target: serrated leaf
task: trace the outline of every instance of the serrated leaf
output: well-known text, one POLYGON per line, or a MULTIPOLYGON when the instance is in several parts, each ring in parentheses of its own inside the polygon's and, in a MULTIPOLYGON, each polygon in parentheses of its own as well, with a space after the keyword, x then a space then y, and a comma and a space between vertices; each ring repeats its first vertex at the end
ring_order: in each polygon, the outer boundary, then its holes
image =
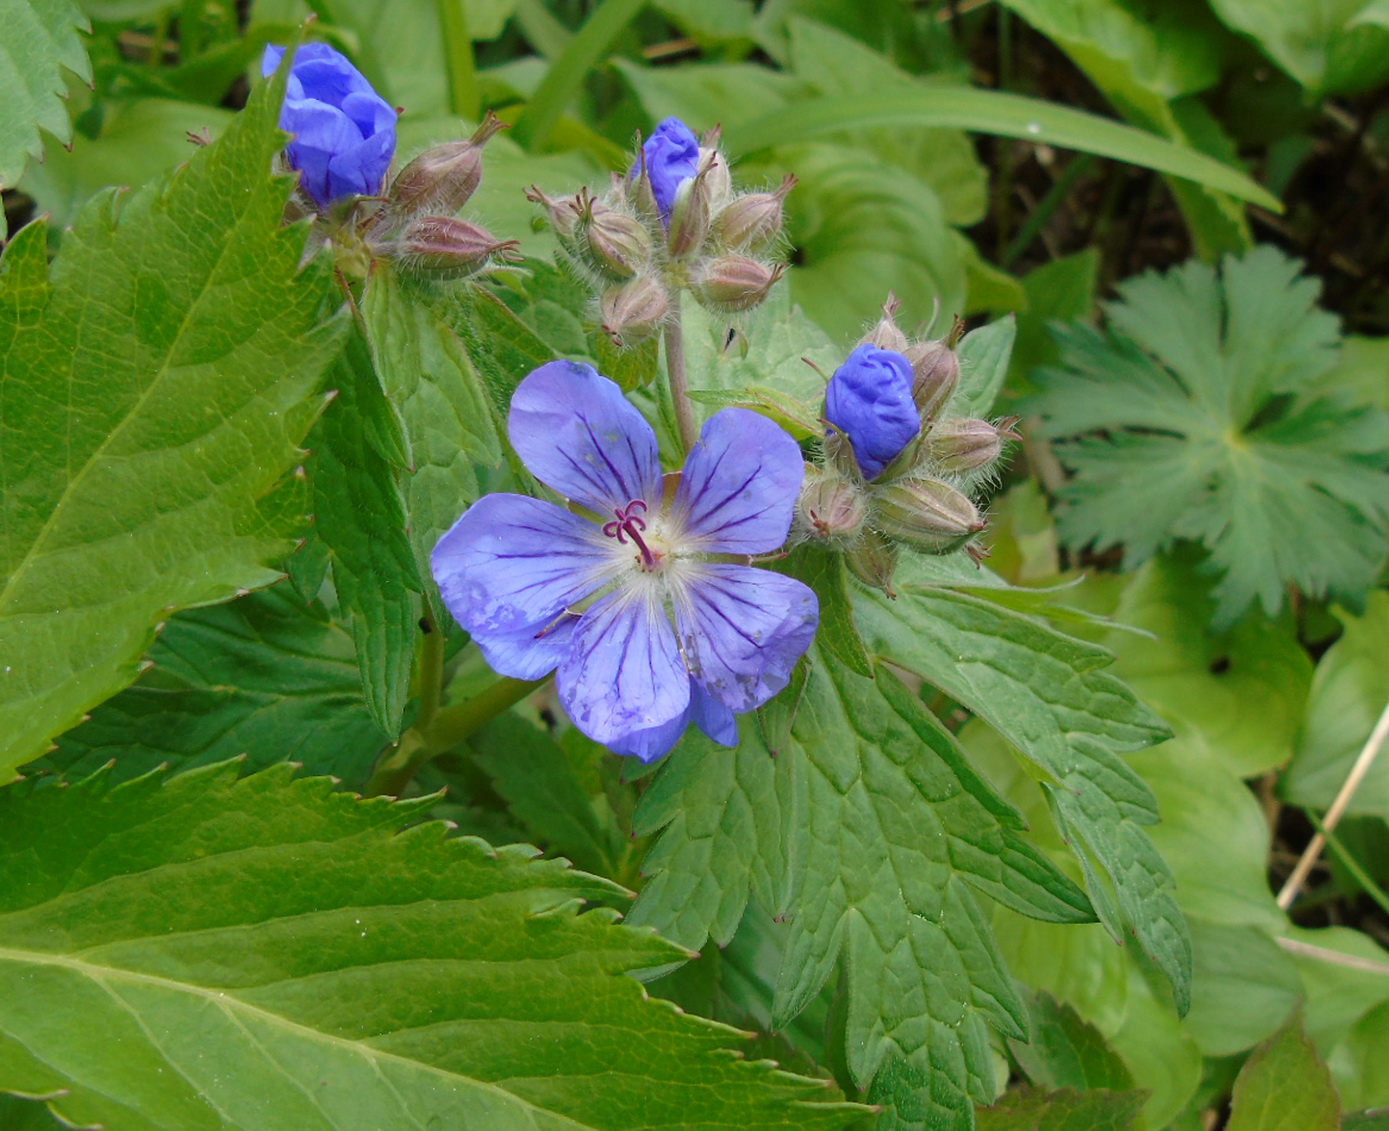
POLYGON ((983 417, 989 414, 1006 379, 1017 331, 1016 318, 1010 314, 965 335, 959 343, 960 383, 952 403, 959 413, 966 416, 983 417))
POLYGON ((299 779, 284 766, 240 781, 226 764, 170 778, 148 777, 109 791, 99 778, 64 789, 14 788, 0 796, 0 855, 29 861, 0 880, 0 973, 6 1040, 0 1047, 0 1088, 64 1096, 49 1102, 63 1117, 131 1131, 242 1128, 254 1131, 442 1126, 496 1129, 841 1127, 863 1109, 835 1101, 829 1086, 728 1055, 737 1032, 651 1002, 627 973, 686 954, 657 936, 617 925, 610 911, 576 914, 583 899, 619 894, 615 885, 552 862, 535 862, 527 846, 496 850, 477 840, 447 838, 442 823, 410 826, 429 803, 366 802, 331 790, 328 779, 299 779))
POLYGON ((385 399, 362 332, 355 327, 330 377, 338 393, 311 435, 315 529, 331 552, 334 583, 341 611, 349 616, 367 704, 380 731, 394 738, 399 735, 408 695, 420 613, 417 595, 423 588, 409 539, 401 466, 404 442, 398 421, 385 399))
POLYGON ((644 868, 653 875, 633 911, 633 920, 656 924, 688 944, 701 945, 706 934, 735 927, 753 885, 769 912, 790 917, 791 929, 772 1013, 778 1028, 797 1015, 819 992, 842 954, 849 976, 846 1053, 853 1078, 865 1086, 886 1063, 890 1074, 921 1080, 932 1109, 967 1122, 972 1100, 992 1097, 989 1027, 1020 1036, 1023 1013, 973 894, 976 890, 1028 914, 1059 922, 1088 922, 1091 911, 1078 890, 1018 833, 1019 818, 966 763, 953 739, 888 670, 870 681, 816 652, 786 743, 772 757, 748 723, 737 756, 743 792, 733 794, 705 762, 701 745, 680 746, 640 804, 639 830, 666 827, 644 868), (710 828, 731 842, 725 852, 710 828))
POLYGON ((1312 98, 1367 88, 1382 79, 1386 72, 1386 53, 1389 49, 1389 33, 1378 19, 1361 23, 1362 11, 1376 7, 1365 0, 1317 0, 1312 4, 1302 0, 1212 0, 1212 8, 1227 25, 1255 39, 1275 62, 1304 86, 1312 98))
POLYGON ((1249 1057, 1236 1080, 1232 1097, 1228 1131, 1339 1131, 1341 1110, 1340 1103, 1329 1073, 1303 1029, 1300 1012, 1278 1033, 1249 1057))
POLYGON ((831 657, 855 674, 872 678, 875 670, 854 622, 847 572, 842 554, 832 553, 811 545, 805 545, 794 552, 785 564, 785 572, 799 579, 815 591, 819 604, 820 621, 816 636, 817 642, 831 657))
POLYGON ((0 677, 0 776, 43 752, 49 739, 134 679, 157 622, 175 608, 223 600, 281 576, 266 564, 284 555, 306 509, 301 492, 272 490, 302 456, 298 447, 320 406, 311 395, 320 372, 336 352, 340 325, 320 322, 332 288, 324 269, 298 270, 307 229, 280 228, 289 181, 269 174, 272 157, 283 141, 276 125, 282 78, 262 86, 226 134, 163 184, 142 189, 121 208, 115 194, 94 199, 67 237, 49 276, 43 224, 30 225, 6 247, 0 282, 0 442, 6 454, 0 473, 0 649, 7 669, 0 677))
POLYGON ((1009 1041, 1009 1049, 1032 1084, 1051 1089, 1073 1088, 1085 1091, 1100 1089, 1123 1091, 1133 1087, 1132 1074, 1095 1026, 1086 1021, 1068 1004, 1059 1002, 1047 992, 1033 993, 1028 1000, 1031 1037, 1029 1042, 1009 1041))
POLYGON ((857 601, 859 628, 870 650, 925 678, 984 720, 1046 773, 1044 788, 1053 815, 1086 874, 1087 890, 1103 923, 1117 940, 1131 931, 1171 981, 1178 1009, 1184 1013, 1190 1002, 1191 949, 1181 913, 1172 897, 1170 870, 1140 826, 1158 819, 1153 793, 1118 754, 1146 747, 1166 736, 1166 729, 1117 678, 1102 670, 1113 658, 1107 651, 1059 633, 1040 622, 971 595, 899 578, 903 599, 892 603, 876 594, 857 601))
POLYGON ((179 771, 245 755, 249 769, 260 769, 283 760, 293 760, 314 774, 331 774, 351 785, 361 785, 390 737, 378 729, 365 702, 352 639, 320 606, 308 607, 284 584, 223 605, 181 613, 172 618, 149 652, 153 666, 137 684, 97 707, 88 721, 59 737, 57 749, 32 767, 56 769, 75 779, 89 776, 114 759, 113 780, 123 781, 171 763, 179 771))
POLYGON ((65 69, 90 83, 92 72, 83 38, 77 32, 89 30, 90 25, 80 10, 67 0, 0 0, 0 26, 6 30, 0 46, 0 103, 6 107, 0 118, 0 187, 13 187, 29 158, 42 155, 40 128, 66 145, 73 132, 64 100, 66 93, 61 70, 65 69))
POLYGON ((978 1111, 978 1131, 1131 1131, 1142 1126, 1141 1113, 1146 1098, 1144 1092, 1080 1091, 1066 1088, 1053 1093, 1026 1089, 1008 1093, 995 1106, 978 1111))
POLYGON ((1317 284, 1296 276, 1300 266, 1269 246, 1238 259, 1226 258, 1220 272, 1197 263, 1131 280, 1120 288, 1121 300, 1106 306, 1111 328, 1107 335, 1079 326, 1057 331, 1064 355, 1061 366, 1037 375, 1043 393, 1034 401, 1051 436, 1071 438, 1058 452, 1077 474, 1061 491, 1060 531, 1070 545, 1123 546, 1126 565, 1136 565, 1181 538, 1202 543, 1212 553, 1218 628, 1231 624, 1256 598, 1272 616, 1282 607, 1286 585, 1358 603, 1373 583, 1389 541, 1389 498, 1383 490, 1383 470, 1389 466, 1389 416, 1369 408, 1352 408, 1316 397, 1315 379, 1334 361, 1335 319, 1314 307, 1317 284))

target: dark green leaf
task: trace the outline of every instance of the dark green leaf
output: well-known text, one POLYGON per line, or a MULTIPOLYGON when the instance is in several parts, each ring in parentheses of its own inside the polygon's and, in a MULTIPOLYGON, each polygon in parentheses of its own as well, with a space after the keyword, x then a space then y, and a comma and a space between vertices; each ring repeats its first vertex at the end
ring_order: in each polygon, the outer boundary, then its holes
POLYGON ((1018 1063, 1033 1084, 1049 1089, 1072 1088, 1087 1091, 1102 1089, 1124 1091, 1133 1087, 1132 1074, 1095 1026, 1084 1020, 1070 1005, 1059 1002, 1048 993, 1038 991, 1028 1001, 1031 1024, 1031 1042, 1009 1041, 1009 1047, 1018 1063))
POLYGON ((1025 1090, 1007 1093, 995 1106, 978 1111, 978 1131, 1134 1131, 1143 1126, 1141 1115, 1146 1096, 1143 1092, 1061 1090, 1056 1092, 1025 1090))
POLYGON ((816 592, 819 603, 820 622, 815 639, 836 661, 858 675, 872 677, 873 664, 866 652, 853 618, 853 609, 849 593, 847 572, 841 554, 828 552, 812 545, 805 545, 794 552, 785 565, 785 572, 801 580, 816 592))

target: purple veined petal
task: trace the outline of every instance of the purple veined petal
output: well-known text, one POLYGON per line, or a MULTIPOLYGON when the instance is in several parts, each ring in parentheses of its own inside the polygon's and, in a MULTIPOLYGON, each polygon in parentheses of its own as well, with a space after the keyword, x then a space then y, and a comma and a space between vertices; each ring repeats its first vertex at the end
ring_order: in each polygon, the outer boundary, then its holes
POLYGON ((501 493, 487 495, 472 506, 439 541, 431 556, 432 570, 448 609, 468 632, 482 636, 511 636, 545 626, 569 606, 590 596, 627 566, 597 526, 547 502, 520 495, 501 493))
POLYGON ((732 710, 711 696, 697 680, 692 680, 691 699, 691 709, 692 719, 711 740, 724 746, 732 747, 738 745, 739 735, 737 720, 732 710))
POLYGON ((513 396, 507 425, 512 444, 528 469, 540 480, 569 499, 605 516, 639 498, 653 510, 659 505, 662 476, 655 433, 637 409, 626 400, 618 386, 585 364, 556 360, 534 370, 520 384, 513 396))
POLYGON ((561 703, 578 729, 604 745, 625 742, 638 732, 660 727, 684 715, 690 703, 690 679, 677 647, 675 631, 653 589, 627 590, 608 595, 590 608, 576 626, 570 653, 558 670, 556 685, 561 703))
POLYGON ((769 552, 781 547, 787 536, 804 476, 804 461, 795 439, 770 420, 747 409, 730 408, 720 411, 705 424, 700 439, 688 457, 672 511, 672 526, 680 532, 682 547, 699 551, 749 554, 769 552))
POLYGON ((525 680, 539 679, 557 668, 567 656, 572 645, 573 633, 579 617, 561 613, 558 618, 546 623, 528 625, 518 631, 494 633, 475 633, 472 638, 493 670, 502 675, 525 680))
POLYGON ((636 757, 643 762, 649 763, 665 755, 679 742, 688 727, 693 711, 693 703, 684 712, 668 722, 652 728, 633 732, 621 738, 607 743, 608 749, 619 755, 636 757))
POLYGON ((328 199, 336 200, 349 195, 376 195, 380 191, 395 148, 395 135, 393 130, 386 130, 376 134, 334 155, 328 163, 328 199))
POLYGON ((762 705, 787 685, 795 666, 813 640, 818 624, 818 602, 813 591, 797 580, 766 570, 734 564, 702 563, 687 582, 676 602, 676 619, 692 675, 714 699, 735 712, 744 712, 762 705))

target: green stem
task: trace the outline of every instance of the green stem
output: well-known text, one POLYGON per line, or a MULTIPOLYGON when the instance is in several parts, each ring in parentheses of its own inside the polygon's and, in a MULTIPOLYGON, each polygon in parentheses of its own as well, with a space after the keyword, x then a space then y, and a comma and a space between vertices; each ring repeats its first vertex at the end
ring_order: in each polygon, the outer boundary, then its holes
POLYGON ((680 313, 678 304, 674 319, 665 326, 664 337, 668 378, 681 445, 686 455, 692 450, 698 438, 698 429, 692 403, 689 397, 680 313))
POLYGON ((443 687, 445 642, 444 635, 439 629, 431 613, 426 611, 421 619, 422 636, 419 648, 416 678, 417 693, 420 700, 420 707, 414 728, 426 733, 435 718, 440 706, 443 687))
POLYGON ((466 0, 435 0, 443 42, 451 112, 471 122, 477 121, 481 113, 481 99, 478 85, 474 52, 467 22, 466 0))
MULTIPOLYGON (((1382 911, 1389 913, 1389 897, 1330 830, 1311 811, 1304 811, 1318 834, 1322 836, 1333 853, 1370 898, 1377 904, 1382 911)), ((1305 907, 1307 902, 1305 899, 1299 906, 1305 907)))

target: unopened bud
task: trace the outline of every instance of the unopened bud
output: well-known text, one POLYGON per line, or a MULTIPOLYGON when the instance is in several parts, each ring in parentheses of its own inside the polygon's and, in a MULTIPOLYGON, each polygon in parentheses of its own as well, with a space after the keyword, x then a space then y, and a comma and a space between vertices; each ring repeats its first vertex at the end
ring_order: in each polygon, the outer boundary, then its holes
POLYGON ((427 213, 448 216, 457 212, 474 194, 482 177, 483 149, 488 140, 506 126, 491 111, 469 139, 442 144, 426 150, 406 165, 394 180, 389 193, 388 213, 403 219, 427 213))
POLYGON ((882 590, 890 597, 895 598, 896 594, 890 585, 897 563, 897 549, 886 538, 874 531, 867 530, 855 545, 845 553, 845 563, 858 578, 871 587, 882 590))
POLYGON ((519 242, 514 240, 499 241, 488 231, 477 225, 451 217, 426 217, 409 223, 395 242, 381 249, 399 260, 409 269, 425 275, 448 278, 457 278, 472 274, 486 266, 494 257, 519 261, 519 242))
POLYGON ((898 480, 875 492, 874 525, 884 533, 921 552, 936 554, 948 553, 964 545, 986 525, 971 501, 957 490, 938 479, 898 480))
POLYGON ((716 169, 723 168, 722 158, 711 150, 709 158, 701 163, 700 172, 693 178, 682 182, 677 190, 671 212, 667 237, 667 245, 672 257, 680 258, 693 254, 701 248, 709 231, 711 212, 712 177, 716 169))
POLYGON ((646 275, 606 290, 600 300, 602 328, 617 346, 629 346, 648 338, 658 331, 669 314, 669 302, 665 291, 657 281, 646 275))
POLYGON ((807 538, 824 542, 847 543, 857 540, 868 512, 861 486, 836 474, 818 469, 810 469, 798 500, 797 527, 807 538))
POLYGON ((860 340, 859 345, 870 344, 880 349, 890 350, 907 355, 910 361, 911 356, 906 336, 895 323, 895 315, 900 305, 894 294, 890 293, 887 301, 882 308, 882 319, 860 340))
POLYGON ((941 472, 954 475, 963 475, 986 468, 1001 456, 1006 440, 1021 438, 1011 429, 1019 418, 1010 417, 996 425, 984 420, 971 418, 945 421, 934 428, 929 435, 929 452, 935 467, 941 472))
POLYGON ((732 195, 733 189, 730 172, 726 156, 717 149, 717 140, 712 144, 701 145, 699 156, 701 170, 706 170, 707 188, 712 210, 716 211, 724 205, 732 195))
POLYGON ((615 280, 630 279, 649 263, 651 248, 651 240, 647 229, 635 219, 605 206, 582 193, 578 199, 578 225, 576 231, 578 253, 584 262, 603 275, 615 280))
POLYGON ((924 421, 935 419, 953 395, 959 383, 960 371, 958 357, 948 340, 934 340, 916 344, 903 351, 911 363, 914 375, 913 396, 924 421))
POLYGON ((536 186, 532 185, 525 192, 526 200, 543 205, 553 229, 567 247, 578 226, 578 211, 573 201, 552 199, 536 186))
POLYGON ((721 256, 704 265, 691 289, 697 300, 706 307, 723 313, 734 313, 752 309, 763 301, 784 271, 784 266, 780 264, 771 267, 757 260, 737 255, 721 256))
POLYGON ((798 180, 789 174, 775 192, 746 194, 731 201, 718 213, 714 226, 715 238, 725 247, 731 250, 761 251, 780 233, 783 221, 783 207, 785 198, 798 180))

